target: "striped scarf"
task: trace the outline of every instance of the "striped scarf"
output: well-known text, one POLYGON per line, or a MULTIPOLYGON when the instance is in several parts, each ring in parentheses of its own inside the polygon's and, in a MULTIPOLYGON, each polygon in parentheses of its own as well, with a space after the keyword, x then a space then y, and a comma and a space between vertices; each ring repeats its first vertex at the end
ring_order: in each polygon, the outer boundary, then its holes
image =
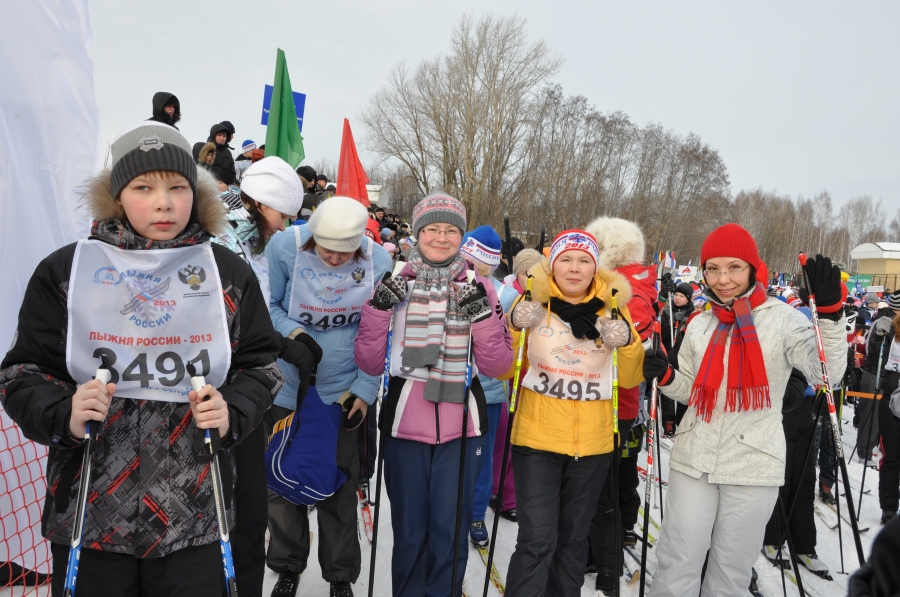
POLYGON ((460 311, 457 300, 459 288, 454 281, 465 272, 467 265, 460 253, 445 267, 434 267, 425 262, 417 248, 411 252, 404 274, 413 273, 407 278, 414 279, 414 284, 409 296, 406 319, 406 327, 402 362, 403 366, 412 368, 429 367, 429 372, 424 393, 426 399, 435 403, 444 402, 462 403, 465 396, 468 342, 471 324, 467 316, 460 311))
POLYGON ((734 300, 731 311, 714 301, 712 311, 719 322, 708 345, 692 388, 689 405, 696 407, 698 417, 709 423, 716 404, 718 393, 724 374, 724 352, 729 332, 733 330, 729 349, 727 390, 725 410, 731 412, 771 408, 770 390, 761 348, 752 316, 752 310, 766 301, 767 295, 762 285, 757 284, 750 295, 734 300))

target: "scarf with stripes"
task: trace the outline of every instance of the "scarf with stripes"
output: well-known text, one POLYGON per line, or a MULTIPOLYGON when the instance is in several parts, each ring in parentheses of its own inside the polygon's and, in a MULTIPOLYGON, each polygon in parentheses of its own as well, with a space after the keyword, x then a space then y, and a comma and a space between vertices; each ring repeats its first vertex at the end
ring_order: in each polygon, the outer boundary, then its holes
POLYGON ((430 265, 423 258, 417 247, 411 253, 403 275, 414 281, 407 308, 404 347, 402 354, 402 366, 414 368, 428 367, 429 371, 424 394, 425 399, 435 403, 446 402, 462 403, 465 398, 468 344, 471 325, 469 319, 459 308, 457 296, 461 288, 455 282, 467 269, 465 258, 458 254, 447 264, 430 265))
POLYGON ((716 404, 718 393, 725 372, 724 361, 725 344, 731 331, 731 339, 729 349, 727 390, 725 412, 756 410, 771 408, 770 390, 761 348, 752 316, 752 310, 766 301, 767 295, 762 285, 757 284, 749 295, 734 300, 731 311, 717 302, 712 302, 712 311, 718 323, 702 360, 691 391, 689 404, 697 408, 697 416, 709 423, 716 404))

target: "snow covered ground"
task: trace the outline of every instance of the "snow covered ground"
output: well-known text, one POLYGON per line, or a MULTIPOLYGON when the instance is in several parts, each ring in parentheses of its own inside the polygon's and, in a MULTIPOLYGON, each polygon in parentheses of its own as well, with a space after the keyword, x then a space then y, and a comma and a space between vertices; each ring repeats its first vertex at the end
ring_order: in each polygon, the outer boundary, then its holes
MULTIPOLYGON (((859 567, 849 524, 843 523, 844 571, 848 574, 841 574, 841 562, 837 529, 829 529, 820 517, 816 516, 818 535, 818 556, 830 567, 834 580, 830 582, 817 577, 803 570, 802 577, 807 594, 816 597, 842 597, 847 594, 848 575, 859 567)), ((390 507, 385 507, 381 514, 377 554, 374 596, 383 597, 391 596, 390 564, 393 539, 390 521, 390 507)), ((872 491, 863 498, 860 528, 870 528, 861 536, 867 557, 874 537, 880 530, 880 511, 877 499, 877 471, 870 469, 866 476, 866 487, 872 491)), ((323 597, 328 595, 329 586, 321 577, 321 569, 317 561, 318 545, 318 532, 315 512, 311 517, 311 528, 314 532, 314 541, 308 566, 301 578, 298 597, 323 597)), ((499 525, 499 535, 494 562, 505 580, 511 554, 515 545, 517 525, 501 518, 499 525)), ((471 597, 482 594, 486 569, 477 551, 470 547, 464 587, 467 595, 471 597)), ((759 576, 759 588, 766 597, 782 595, 782 580, 779 571, 760 555, 755 566, 759 576)), ((371 548, 360 525, 362 552, 362 572, 353 590, 358 597, 367 595, 371 548)), ((864 467, 854 458, 847 466, 852 485, 856 488, 853 493, 854 502, 858 502, 858 491, 864 467)), ((845 418, 843 437, 846 453, 850 453, 856 442, 856 431, 845 418)), ((0 590, 0 597, 26 595, 50 595, 46 589, 25 591, 21 588, 0 590)), ((586 575, 581 594, 585 597, 595 597, 594 575, 586 575)), ((268 596, 277 579, 277 574, 267 570, 263 595, 268 596)), ((637 597, 638 585, 627 585, 623 578, 621 592, 622 597, 637 597)), ((668 479, 668 450, 662 450, 663 478, 668 479)), ((656 568, 655 552, 651 548, 648 552, 648 564, 651 571, 656 568)), ((627 555, 625 561, 630 571, 636 570, 638 564, 627 555)), ((799 595, 797 587, 787 580, 788 595, 799 595)), ((493 522, 493 513, 489 509, 486 521, 489 529, 493 522)), ((659 506, 651 509, 651 516, 659 520, 659 506)), ((848 406, 843 413, 848 420, 852 415, 852 406, 848 406)), ((497 597, 499 592, 491 585, 487 594, 497 597)), ((388 506, 387 493, 382 489, 382 501, 388 506)), ((639 463, 645 467, 645 454, 641 454, 639 463)), ((640 554, 640 541, 634 553, 640 554)), ((639 491, 643 497, 643 482, 639 491)))
MULTIPOLYGON (((806 572, 805 568, 801 571, 805 592, 814 597, 842 597, 846 595, 848 578, 859 566, 849 524, 842 523, 845 574, 841 574, 841 562, 837 529, 829 529, 820 517, 815 516, 818 533, 817 554, 829 566, 834 580, 830 582, 806 572)), ((392 538, 389 507, 385 507, 381 515, 377 554, 374 596, 390 597, 390 565, 392 538)), ((880 510, 877 498, 877 472, 870 468, 866 476, 866 488, 871 488, 871 493, 864 495, 860 523, 861 530, 868 526, 869 530, 861 535, 867 557, 874 537, 880 530, 880 510)), ((505 580, 510 557, 515 547, 517 525, 502 518, 499 524, 499 538, 495 555, 495 563, 501 575, 505 580)), ((464 588, 469 597, 482 595, 486 569, 478 552, 470 546, 464 588)), ((766 597, 782 595, 781 573, 760 554, 755 566, 759 576, 759 588, 766 597)), ((324 596, 328 594, 328 584, 322 580, 318 562, 311 556, 308 569, 301 578, 298 596, 324 596)), ((359 581, 352 587, 356 596, 366 596, 368 591, 370 547, 363 533, 362 546, 363 565, 359 581)), ((848 420, 852 415, 852 405, 844 409, 845 420, 842 438, 848 455, 856 443, 856 431, 848 420)), ((849 478, 855 489, 853 493, 854 504, 858 503, 858 491, 864 467, 854 458, 848 465, 849 478)), ((595 597, 595 575, 587 575, 581 593, 583 597, 595 597)), ((623 578, 621 584, 621 596, 626 597, 638 597, 638 585, 628 586, 623 578)), ((278 576, 267 570, 264 595, 268 596, 278 576)), ((663 479, 667 479, 669 451, 662 449, 663 479)), ((651 571, 657 567, 654 549, 648 549, 648 564, 651 571)), ((786 579, 788 595, 799 595, 798 588, 786 579)), ((626 555, 625 563, 632 572, 638 567, 635 561, 626 555)), ((485 523, 490 527, 493 523, 493 512, 489 509, 485 523)), ((487 595, 495 597, 500 594, 491 584, 487 595)), ((659 520, 659 507, 651 508, 651 516, 659 520)), ((640 466, 645 466, 645 452, 639 460, 640 466)), ((310 527, 315 528, 315 514, 312 514, 310 527)), ((386 492, 382 491, 382 498, 387 505, 386 492)), ((313 545, 311 553, 317 554, 317 545, 313 545)), ((640 541, 634 553, 640 554, 640 541)), ((642 482, 639 492, 642 497, 644 491, 642 482)), ((844 497, 840 505, 845 508, 844 497)))

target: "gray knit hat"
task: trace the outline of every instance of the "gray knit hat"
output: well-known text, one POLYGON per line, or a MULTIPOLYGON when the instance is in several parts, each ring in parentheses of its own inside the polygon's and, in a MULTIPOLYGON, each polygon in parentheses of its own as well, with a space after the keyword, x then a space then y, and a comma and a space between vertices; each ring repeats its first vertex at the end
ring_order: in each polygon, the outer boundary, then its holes
POLYGON ((421 229, 430 224, 439 223, 445 223, 457 226, 463 234, 467 229, 467 217, 465 207, 456 199, 445 194, 437 193, 428 196, 421 200, 414 208, 412 216, 412 223, 413 235, 417 238, 421 229))
POLYGON ((183 175, 189 182, 192 189, 196 192, 197 166, 192 157, 190 145, 177 129, 161 123, 145 121, 128 127, 118 135, 111 145, 112 170, 110 179, 111 193, 117 199, 122 190, 136 177, 151 171, 170 171, 183 175))

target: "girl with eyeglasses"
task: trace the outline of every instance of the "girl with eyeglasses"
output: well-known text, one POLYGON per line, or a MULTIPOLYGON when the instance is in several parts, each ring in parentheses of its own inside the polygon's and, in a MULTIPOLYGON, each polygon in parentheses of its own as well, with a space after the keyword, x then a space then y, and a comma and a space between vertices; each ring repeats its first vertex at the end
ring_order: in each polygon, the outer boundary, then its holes
MULTIPOLYGON (((657 378, 666 395, 689 406, 677 429, 671 458, 666 513, 657 550, 659 564, 649 597, 672 597, 699 594, 703 597, 742 597, 747 594, 753 566, 763 542, 764 531, 785 478, 785 439, 782 424, 782 401, 793 367, 812 380, 822 377, 813 324, 797 310, 765 294, 767 271, 750 233, 733 222, 711 232, 701 248, 701 261, 712 309, 696 316, 687 328, 678 355, 677 369, 672 367, 663 352, 648 350, 644 359, 644 378, 657 378), (708 564, 701 588, 701 572, 708 552, 708 564)), ((807 262, 820 316, 822 335, 832 380, 843 377, 847 346, 843 301, 846 291, 841 282, 839 268, 819 254, 807 262)))

